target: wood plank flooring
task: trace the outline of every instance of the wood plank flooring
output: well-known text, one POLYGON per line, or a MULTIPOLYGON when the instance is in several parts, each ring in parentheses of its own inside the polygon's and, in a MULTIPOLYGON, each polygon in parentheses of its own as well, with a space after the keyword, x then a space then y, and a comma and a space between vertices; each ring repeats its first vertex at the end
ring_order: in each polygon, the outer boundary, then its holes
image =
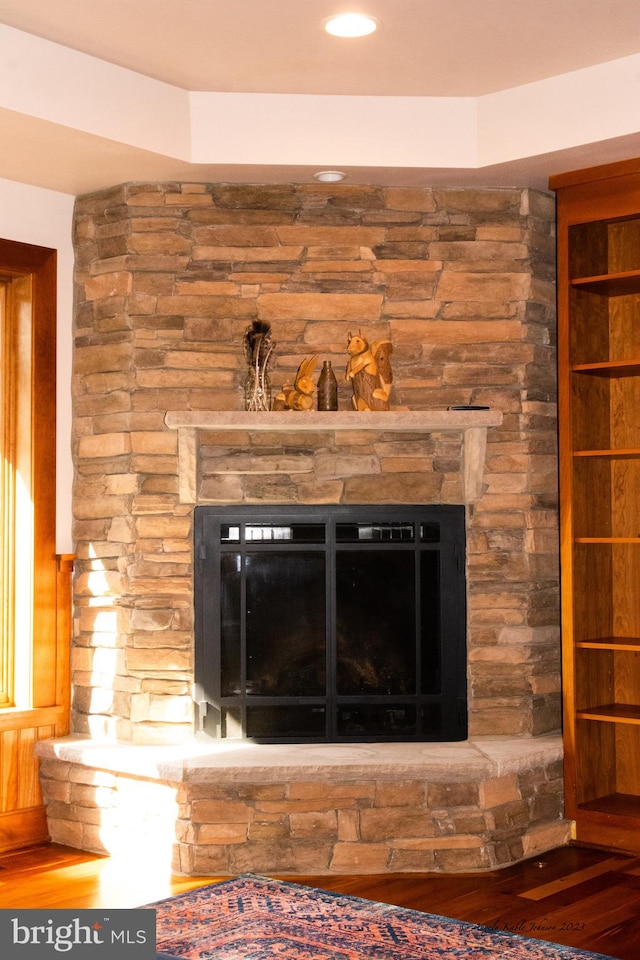
MULTIPOLYGON (((598 952, 620 960, 640 959, 640 858, 569 845, 535 859, 488 874, 439 875, 435 874, 401 874, 366 876, 325 875, 282 878, 295 882, 478 923, 491 927, 598 952)), ((125 866, 114 859, 96 856, 52 843, 0 856, 0 908, 35 907, 131 907, 198 887, 224 877, 184 877, 168 874, 161 876, 156 869, 146 871, 143 864, 125 866)))

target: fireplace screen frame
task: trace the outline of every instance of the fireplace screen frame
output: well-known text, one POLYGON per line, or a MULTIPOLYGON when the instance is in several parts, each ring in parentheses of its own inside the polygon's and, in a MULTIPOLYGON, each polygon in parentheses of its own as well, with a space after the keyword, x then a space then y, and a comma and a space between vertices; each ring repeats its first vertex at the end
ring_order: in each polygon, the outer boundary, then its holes
POLYGON ((464 505, 313 505, 277 505, 197 506, 194 515, 195 702, 198 734, 217 740, 267 743, 459 741, 467 738, 466 627, 466 530, 464 505), (322 696, 257 694, 247 679, 248 635, 246 603, 249 557, 259 558, 271 551, 303 557, 324 557, 325 624, 323 628, 326 686, 322 696), (336 592, 340 590, 336 571, 349 551, 385 558, 402 553, 402 563, 411 565, 416 606, 413 641, 409 635, 406 644, 415 646, 415 673, 412 692, 340 694, 337 684, 336 592), (238 687, 224 690, 222 672, 230 641, 224 637, 223 612, 228 604, 222 570, 232 556, 238 570, 241 600, 231 643, 239 648, 238 687), (436 569, 438 606, 436 611, 421 611, 421 568, 436 569), (267 728, 251 719, 262 712, 267 716, 290 712, 292 720, 280 729, 267 728), (296 713, 321 717, 311 730, 296 722, 296 713), (427 668, 420 664, 429 655, 437 665, 437 690, 427 668), (407 715, 411 723, 395 723, 387 718, 407 715), (374 718, 368 729, 357 718, 370 715, 374 718), (289 536, 293 529, 303 532, 299 539, 289 536), (430 642, 432 649, 428 655, 424 646, 430 642))

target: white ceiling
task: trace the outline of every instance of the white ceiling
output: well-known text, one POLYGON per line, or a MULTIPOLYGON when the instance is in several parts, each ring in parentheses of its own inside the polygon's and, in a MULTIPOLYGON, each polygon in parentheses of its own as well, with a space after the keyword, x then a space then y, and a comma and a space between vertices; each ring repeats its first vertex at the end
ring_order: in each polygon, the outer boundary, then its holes
MULTIPOLYGON (((353 0, 159 0, 0 0, 0 23, 185 91, 219 94, 326 95, 344 97, 481 98, 640 55, 640 0, 353 0), (379 18, 381 26, 375 35, 357 40, 342 40, 328 36, 321 27, 325 17, 346 10, 360 10, 379 18)), ((64 151, 67 170, 84 168, 84 175, 56 173, 55 157, 47 172, 37 170, 52 159, 46 144, 54 133, 58 152, 61 129, 46 130, 37 110, 25 110, 24 127, 29 126, 30 157, 24 165, 24 180, 74 193, 121 179, 139 178, 141 164, 132 163, 132 143, 123 141, 119 163, 117 136, 107 136, 110 174, 99 169, 94 130, 79 136, 77 123, 64 151), (133 177, 123 176, 130 162, 133 177)), ((489 179, 502 176, 539 182, 550 173, 640 153, 640 121, 635 129, 583 145, 558 139, 560 150, 544 150, 544 158, 508 156, 508 170, 497 164, 489 179)), ((16 116, 6 116, 7 129, 16 140, 9 142, 0 119, 0 176, 19 180, 21 137, 16 116)), ((254 164, 262 179, 283 180, 297 172, 276 163, 262 164, 258 155, 241 164, 220 167, 228 179, 245 179, 254 164)), ((370 168, 379 182, 399 182, 392 164, 378 163, 373 150, 370 168)), ((352 172, 354 180, 375 176, 356 163, 352 172)), ((416 182, 421 167, 411 164, 412 175, 405 169, 403 182, 416 182)), ((183 155, 175 165, 178 174, 189 167, 183 155)), ((471 174, 456 173, 451 177, 460 182, 471 174)), ((154 169, 165 170, 157 155, 154 169)), ((16 114, 14 105, 0 103, 16 114)), ((638 102, 636 89, 628 92, 638 102)), ((340 163, 339 143, 334 153, 340 163)))
POLYGON ((542 79, 640 52, 640 5, 637 0, 359 0, 340 2, 333 0, 0 0, 0 22, 177 86, 196 91, 425 96, 476 96, 542 79), (370 13, 382 22, 378 33, 360 40, 336 40, 322 30, 322 22, 328 15, 348 9, 370 13))

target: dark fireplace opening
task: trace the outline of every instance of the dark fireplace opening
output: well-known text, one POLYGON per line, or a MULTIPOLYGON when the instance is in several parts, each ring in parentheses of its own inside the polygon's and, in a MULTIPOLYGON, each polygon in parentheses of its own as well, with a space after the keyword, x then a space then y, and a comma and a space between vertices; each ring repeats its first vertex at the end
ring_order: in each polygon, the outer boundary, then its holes
POLYGON ((467 737, 466 668, 465 507, 446 505, 412 506, 263 506, 199 507, 195 511, 195 692, 201 733, 216 739, 250 739, 257 742, 363 742, 463 740, 467 737))

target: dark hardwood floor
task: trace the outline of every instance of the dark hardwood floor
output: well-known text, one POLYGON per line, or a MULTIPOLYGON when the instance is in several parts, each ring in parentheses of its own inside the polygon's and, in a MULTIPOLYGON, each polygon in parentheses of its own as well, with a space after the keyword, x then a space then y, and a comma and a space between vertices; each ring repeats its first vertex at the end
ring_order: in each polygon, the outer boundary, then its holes
MULTIPOLYGON (((488 874, 441 875, 437 874, 403 874, 364 876, 335 875, 288 877, 283 879, 446 916, 601 953, 622 960, 640 959, 640 858, 571 845, 545 854, 538 858, 488 874)), ((127 864, 53 844, 49 844, 0 855, 0 908, 37 907, 132 907, 219 880, 224 877, 185 877, 161 873, 156 869, 145 869, 145 863, 127 864)))

